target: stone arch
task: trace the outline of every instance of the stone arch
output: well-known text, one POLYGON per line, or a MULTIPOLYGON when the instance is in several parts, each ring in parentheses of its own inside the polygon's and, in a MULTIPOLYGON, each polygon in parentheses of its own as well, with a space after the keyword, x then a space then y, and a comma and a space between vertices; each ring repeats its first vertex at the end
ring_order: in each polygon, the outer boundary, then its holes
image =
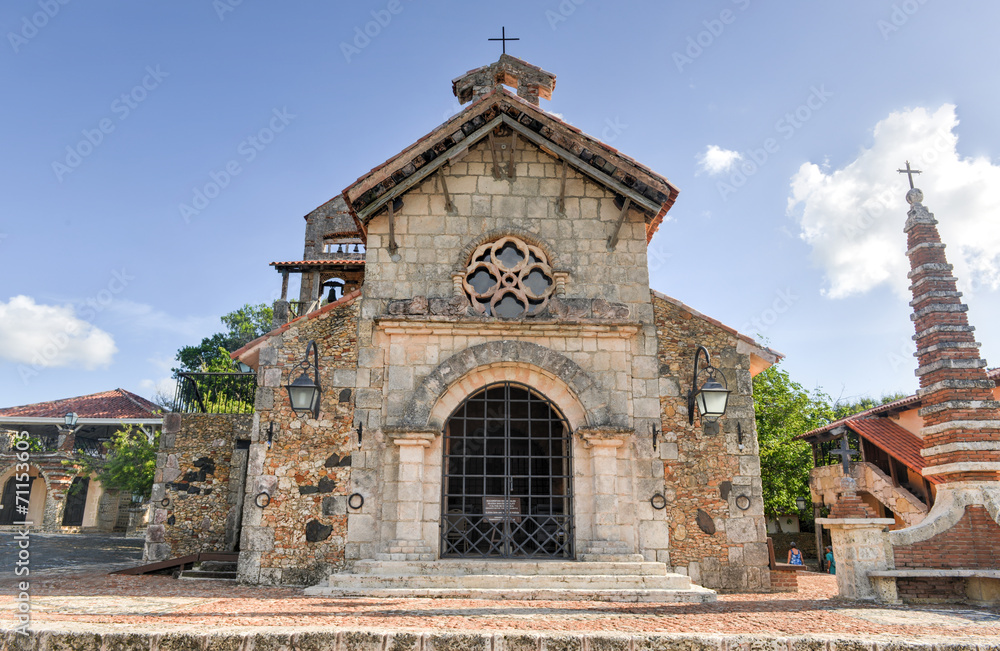
MULTIPOLYGON (((55 487, 53 479, 39 463, 28 462, 28 474, 36 476, 42 481, 43 489, 37 492, 41 499, 41 503, 37 504, 33 501, 36 491, 33 487, 29 499, 29 517, 35 521, 36 525, 47 531, 53 530, 56 516, 61 517, 61 505, 55 498, 55 487)), ((0 492, 6 487, 7 482, 17 474, 17 465, 16 461, 6 468, 0 475, 0 492)))
POLYGON ((465 272, 469 264, 469 259, 480 245, 508 236, 516 237, 531 245, 540 248, 547 258, 550 267, 555 271, 558 262, 556 254, 550 246, 535 234, 520 228, 501 228, 485 232, 471 241, 461 250, 453 270, 459 273, 465 272))
POLYGON ((402 425, 406 427, 441 430, 450 412, 473 390, 492 382, 505 380, 518 381, 537 389, 558 405, 574 429, 583 426, 610 426, 610 414, 605 396, 596 383, 584 369, 560 353, 533 343, 513 340, 500 340, 472 346, 450 357, 428 374, 414 391, 403 412, 402 425))

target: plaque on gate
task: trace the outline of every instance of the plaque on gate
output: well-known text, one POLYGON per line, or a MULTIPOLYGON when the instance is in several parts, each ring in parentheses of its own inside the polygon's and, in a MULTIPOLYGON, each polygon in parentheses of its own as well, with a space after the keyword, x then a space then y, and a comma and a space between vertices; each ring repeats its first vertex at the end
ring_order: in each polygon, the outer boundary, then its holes
POLYGON ((506 518, 511 518, 514 522, 519 522, 521 514, 520 498, 494 497, 483 497, 483 508, 484 520, 487 522, 498 522, 502 521, 506 518))

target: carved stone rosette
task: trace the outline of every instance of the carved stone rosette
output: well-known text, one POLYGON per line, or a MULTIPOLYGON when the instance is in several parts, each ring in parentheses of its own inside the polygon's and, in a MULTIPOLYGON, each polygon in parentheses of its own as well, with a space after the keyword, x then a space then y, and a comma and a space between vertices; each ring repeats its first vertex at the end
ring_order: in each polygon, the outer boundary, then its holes
POLYGON ((506 236, 491 242, 480 245, 473 254, 462 280, 462 285, 475 311, 480 314, 509 319, 514 319, 535 314, 544 309, 556 288, 556 282, 546 255, 541 249, 513 236, 506 236))

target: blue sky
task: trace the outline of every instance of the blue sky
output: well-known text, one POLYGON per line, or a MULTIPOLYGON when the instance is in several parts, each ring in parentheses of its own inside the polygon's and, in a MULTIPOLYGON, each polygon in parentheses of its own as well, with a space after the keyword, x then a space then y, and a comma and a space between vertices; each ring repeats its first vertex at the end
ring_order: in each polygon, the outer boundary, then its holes
POLYGON ((244 304, 273 301, 281 281, 268 262, 300 258, 305 214, 338 193, 357 177, 419 138, 460 108, 450 91, 450 79, 498 58, 500 26, 519 39, 507 51, 558 75, 554 98, 541 106, 667 176, 682 192, 650 248, 651 286, 751 335, 759 335, 787 356, 784 366, 798 382, 846 399, 916 389, 904 252, 905 178, 893 171, 909 159, 926 172, 916 179, 940 225, 988 362, 1000 364, 1000 216, 989 190, 1000 182, 996 76, 998 3, 932 0, 765 3, 760 0, 693 2, 601 2, 593 0, 488 3, 381 0, 348 3, 211 0, 142 3, 69 0, 9 0, 0 7, 0 68, 3 78, 0 174, 0 405, 14 405, 122 387, 149 396, 167 376, 176 350, 220 329, 218 317, 244 304), (217 196, 195 199, 215 178, 224 186, 217 196))

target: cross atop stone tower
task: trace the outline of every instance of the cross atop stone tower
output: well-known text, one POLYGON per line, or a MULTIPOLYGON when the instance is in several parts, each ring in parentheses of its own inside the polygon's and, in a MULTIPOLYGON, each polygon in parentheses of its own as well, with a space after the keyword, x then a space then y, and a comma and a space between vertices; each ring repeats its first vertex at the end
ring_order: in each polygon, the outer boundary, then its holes
POLYGON ((1000 403, 993 400, 994 382, 986 377, 985 366, 967 316, 968 307, 961 302, 951 266, 947 261, 934 216, 922 205, 923 195, 920 189, 912 188, 905 195, 910 208, 904 230, 907 234, 913 311, 911 318, 915 323, 918 364, 916 374, 920 379, 921 415, 925 421, 921 430, 923 442, 921 454, 926 460, 925 476, 939 476, 945 483, 964 482, 993 482, 1000 479, 1000 403))
POLYGON ((556 76, 522 60, 504 53, 497 62, 472 70, 453 80, 453 92, 462 105, 486 94, 501 84, 516 88, 518 96, 534 105, 539 106, 539 98, 551 99, 551 94, 555 86, 556 76))

